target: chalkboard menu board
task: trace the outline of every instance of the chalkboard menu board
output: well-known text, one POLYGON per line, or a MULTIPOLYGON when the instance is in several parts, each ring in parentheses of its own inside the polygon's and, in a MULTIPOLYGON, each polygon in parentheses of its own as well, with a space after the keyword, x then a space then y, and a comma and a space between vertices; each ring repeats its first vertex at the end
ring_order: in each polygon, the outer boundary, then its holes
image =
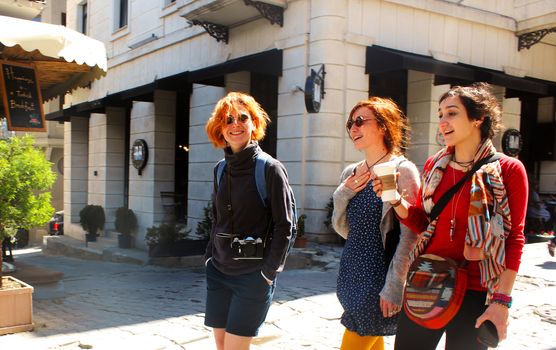
POLYGON ((4 61, 0 61, 0 84, 2 91, 4 109, 8 124, 8 129, 16 131, 36 131, 34 132, 46 131, 46 126, 43 109, 39 83, 34 66, 30 64, 26 64, 4 61))

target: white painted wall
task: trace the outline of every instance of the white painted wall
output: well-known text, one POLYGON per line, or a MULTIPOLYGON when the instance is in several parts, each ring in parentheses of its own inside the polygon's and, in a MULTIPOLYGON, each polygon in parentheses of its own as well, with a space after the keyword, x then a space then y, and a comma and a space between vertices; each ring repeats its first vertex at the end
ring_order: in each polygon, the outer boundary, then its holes
MULTIPOLYGON (((130 0, 130 22, 126 28, 113 31, 114 1, 98 0, 89 3, 90 36, 106 42, 109 61, 109 71, 106 77, 93 83, 90 89, 79 89, 67 100, 69 104, 101 98, 109 94, 151 83, 157 79, 218 64, 228 60, 276 48, 283 50, 283 75, 279 78, 277 156, 286 166, 301 212, 307 214, 307 231, 317 240, 328 240, 323 223, 326 214, 324 208, 338 182, 341 170, 349 163, 361 159, 361 155, 355 151, 345 131, 345 119, 354 104, 368 95, 369 76, 365 74, 365 50, 367 46, 376 45, 433 57, 448 62, 456 62, 548 80, 556 81, 556 71, 553 64, 556 54, 556 47, 540 43, 527 50, 517 51, 516 18, 521 20, 542 12, 537 5, 544 0, 492 1, 467 0, 458 5, 453 1, 427 0, 289 0, 284 15, 284 27, 272 25, 264 18, 231 28, 229 45, 218 43, 199 26, 189 26, 186 20, 179 16, 179 9, 191 1, 183 0, 167 7, 163 0, 151 1, 130 0), (305 110, 303 93, 296 86, 302 87, 311 68, 318 69, 323 63, 326 68, 326 94, 319 113, 309 115, 305 110), (132 51, 128 45, 153 33, 159 38, 132 51)), ((217 100, 231 89, 248 89, 247 80, 239 74, 227 78, 227 86, 223 88, 195 85, 190 100, 190 148, 188 213, 190 229, 194 230, 212 190, 212 166, 223 154, 207 142, 204 126, 217 100)), ((433 86, 433 75, 410 71, 408 91, 408 114, 413 130, 412 147, 408 155, 421 167, 427 157, 440 147, 436 142, 436 112, 439 95, 449 86, 433 86)), ((161 172, 149 174, 149 179, 137 177, 135 169, 130 168, 130 206, 144 215, 140 225, 145 228, 160 220, 161 208, 156 199, 161 188, 169 188, 172 181, 162 170, 172 174, 169 161, 157 164, 161 172)), ((149 127, 158 122, 159 114, 154 104, 135 102, 132 114, 132 138, 149 137, 155 151, 163 151, 168 158, 170 146, 163 140, 161 150, 156 136, 165 126, 149 127)), ((504 100, 504 122, 510 127, 519 127, 519 100, 504 100)), ((75 28, 78 0, 68 0, 68 25, 75 28)))
POLYGON ((91 115, 89 122, 89 132, 88 191, 88 204, 101 205, 105 212, 106 223, 104 231, 114 230, 115 214, 116 209, 123 206, 124 184, 124 158, 126 150, 125 147, 125 112, 124 108, 106 107, 106 114, 95 113, 91 115))
POLYGON ((147 249, 144 240, 147 228, 161 223, 165 218, 166 212, 162 206, 160 191, 174 192, 175 138, 175 116, 176 96, 175 92, 156 90, 154 96, 154 102, 134 102, 131 111, 130 136, 130 145, 137 139, 144 139, 148 147, 148 161, 140 176, 138 170, 133 167, 130 158, 129 171, 129 208, 134 211, 138 219, 138 230, 135 240, 135 246, 147 249))
POLYGON ((79 239, 84 239, 84 232, 79 224, 80 220, 79 215, 80 210, 88 203, 88 156, 89 118, 73 117, 71 122, 65 122, 64 150, 64 234, 79 239))
POLYGON ((205 130, 206 123, 210 116, 217 101, 227 93, 223 88, 194 84, 190 102, 190 133, 189 158, 188 211, 188 226, 194 234, 198 222, 202 220, 203 209, 211 198, 213 190, 213 168, 216 162, 223 157, 223 150, 214 148, 208 140, 205 130))

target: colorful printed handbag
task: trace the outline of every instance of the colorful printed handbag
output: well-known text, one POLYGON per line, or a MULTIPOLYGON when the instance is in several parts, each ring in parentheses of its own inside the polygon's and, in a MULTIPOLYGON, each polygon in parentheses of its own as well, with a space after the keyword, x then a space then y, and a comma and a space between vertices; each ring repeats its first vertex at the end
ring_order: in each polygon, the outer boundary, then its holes
POLYGON ((462 303, 466 291, 467 281, 467 271, 464 267, 460 267, 455 261, 449 258, 445 258, 432 254, 423 254, 414 261, 410 268, 404 294, 403 306, 406 314, 410 320, 423 327, 431 329, 439 329, 445 327, 458 311, 462 303))

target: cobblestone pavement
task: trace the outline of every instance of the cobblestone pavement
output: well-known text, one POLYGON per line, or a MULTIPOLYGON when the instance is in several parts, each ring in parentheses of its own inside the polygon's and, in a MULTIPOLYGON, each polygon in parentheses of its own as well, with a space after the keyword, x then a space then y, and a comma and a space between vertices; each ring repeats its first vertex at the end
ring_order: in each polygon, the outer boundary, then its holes
MULTIPOLYGON (((205 283, 203 268, 167 268, 98 261, 89 261, 57 256, 47 256, 31 250, 28 254, 19 254, 15 259, 64 272, 64 297, 51 299, 34 299, 35 331, 0 336, 0 349, 34 350, 51 349, 69 350, 78 349, 169 349, 208 350, 214 349, 210 330, 203 326, 205 283)), ((341 248, 322 246, 316 266, 306 269, 285 271, 280 275, 273 305, 259 337, 255 338, 253 349, 338 349, 343 330, 339 320, 342 311, 335 295, 335 285, 341 248)), ((514 306, 511 311, 510 338, 499 345, 498 350, 519 349, 556 350, 556 307, 554 301, 556 294, 556 260, 547 254, 545 244, 527 244, 521 271, 514 292, 514 306)), ((393 337, 386 337, 386 349, 393 348, 393 337)))

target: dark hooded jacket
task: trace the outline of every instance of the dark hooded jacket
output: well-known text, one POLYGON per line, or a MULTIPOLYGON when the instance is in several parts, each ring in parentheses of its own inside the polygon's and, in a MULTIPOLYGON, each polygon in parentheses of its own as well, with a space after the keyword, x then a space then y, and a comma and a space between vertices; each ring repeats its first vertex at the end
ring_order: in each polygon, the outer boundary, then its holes
MULTIPOLYGON (((249 273, 260 270, 268 280, 274 280, 283 265, 291 238, 292 212, 292 199, 290 195, 287 172, 283 165, 277 160, 272 158, 266 163, 265 175, 269 206, 265 207, 258 193, 255 181, 255 161, 258 153, 262 151, 257 142, 252 142, 243 150, 237 153, 232 153, 230 148, 225 149, 226 164, 217 189, 217 180, 214 181, 213 206, 214 222, 206 252, 205 259, 212 258, 211 262, 220 272, 231 275, 237 275, 249 273), (260 260, 234 260, 230 246, 230 239, 218 237, 218 233, 230 233, 242 236, 262 237, 266 242, 264 258, 260 260), (233 226, 228 206, 230 199, 232 204, 233 226)), ((213 174, 216 178, 216 166, 213 174)))

